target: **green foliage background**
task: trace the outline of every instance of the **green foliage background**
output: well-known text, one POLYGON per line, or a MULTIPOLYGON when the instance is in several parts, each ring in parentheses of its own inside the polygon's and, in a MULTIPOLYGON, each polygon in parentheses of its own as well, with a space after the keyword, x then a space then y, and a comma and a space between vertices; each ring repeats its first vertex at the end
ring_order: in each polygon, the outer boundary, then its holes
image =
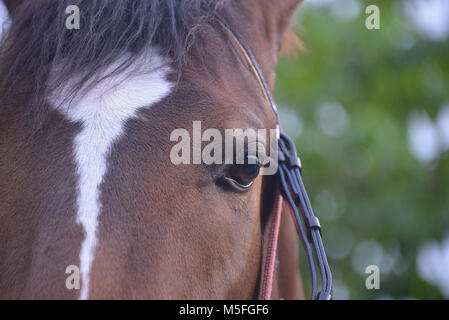
MULTIPOLYGON (((423 164, 415 159, 410 152, 407 135, 407 118, 413 110, 425 110, 433 121, 441 106, 449 100, 449 42, 431 42, 419 36, 401 9, 401 1, 366 1, 358 18, 350 22, 335 19, 328 7, 306 5, 298 10, 299 34, 308 50, 295 57, 289 56, 281 58, 277 71, 276 98, 290 134, 302 128, 295 141, 304 165, 304 178, 311 200, 323 226, 325 245, 328 250, 336 284, 334 297, 346 299, 408 298, 428 299, 443 297, 438 289, 420 278, 416 266, 416 257, 420 245, 433 239, 441 241, 449 228, 449 160, 447 151, 430 164, 423 164), (346 111, 347 125, 343 133, 335 136, 326 135, 317 122, 317 107, 324 102, 338 102, 346 111), (379 263, 381 268, 381 290, 366 290, 364 270, 357 271, 356 256, 367 247, 365 261, 379 263), (381 14, 381 30, 368 30, 365 25, 364 7, 369 4, 378 4, 381 14), (357 247, 362 242, 367 246, 357 247)), ((305 260, 303 255, 302 268, 307 290, 309 290, 305 260)))

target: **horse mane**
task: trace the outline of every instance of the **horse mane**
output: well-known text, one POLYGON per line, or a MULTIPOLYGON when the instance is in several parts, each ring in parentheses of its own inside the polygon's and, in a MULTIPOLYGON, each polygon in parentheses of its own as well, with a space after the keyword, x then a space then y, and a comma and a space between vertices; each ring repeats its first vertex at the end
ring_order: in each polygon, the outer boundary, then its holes
POLYGON ((171 58, 174 66, 180 69, 186 61, 188 52, 199 43, 194 39, 198 33, 209 21, 211 11, 217 10, 226 0, 81 0, 34 0, 24 2, 13 15, 11 24, 0 46, 0 87, 3 96, 7 93, 23 98, 41 100, 50 92, 57 92, 61 86, 76 75, 83 75, 78 77, 72 88, 73 93, 94 85, 108 77, 122 72, 152 47, 157 47, 159 55, 171 58), (68 16, 65 9, 70 5, 77 5, 80 10, 80 29, 67 29, 65 23, 68 16), (126 55, 130 56, 122 64, 101 79, 95 79, 95 75, 126 55))

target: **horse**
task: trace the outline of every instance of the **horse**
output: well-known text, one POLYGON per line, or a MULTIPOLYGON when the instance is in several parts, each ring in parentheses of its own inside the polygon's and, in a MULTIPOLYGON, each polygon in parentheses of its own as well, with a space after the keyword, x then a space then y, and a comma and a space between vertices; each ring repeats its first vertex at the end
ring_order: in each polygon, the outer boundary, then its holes
MULTIPOLYGON (((289 23, 301 0, 69 0, 37 0, 31 1, 5 0, 12 19, 0 48, 0 299, 255 299, 260 298, 268 223, 276 201, 276 179, 271 175, 262 175, 260 164, 204 164, 178 165, 169 160, 174 143, 170 138, 174 130, 182 127, 191 133, 195 121, 201 122, 202 128, 275 130, 277 121, 242 51, 227 29, 215 16, 220 15, 240 34, 256 59, 270 91, 274 89, 276 63, 286 38, 290 37, 289 23), (79 28, 67 28, 68 6, 79 9, 79 28), (79 275, 79 285, 73 280, 79 275)), ((299 251, 294 222, 286 213, 280 220, 276 262, 269 299, 303 299, 302 281, 299 271, 299 251)))

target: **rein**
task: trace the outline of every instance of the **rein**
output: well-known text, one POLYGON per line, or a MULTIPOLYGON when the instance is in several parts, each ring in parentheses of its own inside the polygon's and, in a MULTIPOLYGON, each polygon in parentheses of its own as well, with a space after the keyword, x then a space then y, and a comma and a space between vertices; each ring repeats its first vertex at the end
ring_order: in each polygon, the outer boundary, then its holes
MULTIPOLYGON (((278 189, 276 193, 275 201, 268 225, 268 241, 266 248, 265 259, 263 259, 261 284, 258 297, 263 300, 270 299, 276 266, 276 254, 283 200, 285 200, 291 213, 298 234, 303 244, 307 256, 312 282, 311 300, 330 300, 332 296, 332 276, 321 237, 321 227, 318 219, 314 214, 301 177, 302 168, 301 161, 297 155, 295 146, 291 139, 284 133, 280 133, 278 140, 278 169, 277 178, 278 189), (316 263, 321 277, 321 289, 317 294, 317 278, 316 263)), ((231 36, 241 51, 259 83, 265 98, 276 115, 278 133, 280 130, 280 121, 276 105, 260 68, 251 51, 239 33, 218 14, 214 13, 214 17, 231 36)))

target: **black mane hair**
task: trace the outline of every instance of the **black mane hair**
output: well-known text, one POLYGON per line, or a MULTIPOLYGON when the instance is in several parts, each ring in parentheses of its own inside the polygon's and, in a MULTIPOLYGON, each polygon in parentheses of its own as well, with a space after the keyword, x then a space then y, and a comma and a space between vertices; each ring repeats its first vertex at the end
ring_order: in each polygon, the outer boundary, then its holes
POLYGON ((14 12, 11 25, 0 47, 0 83, 2 94, 15 92, 17 96, 31 98, 42 99, 51 91, 56 91, 75 74, 83 75, 73 86, 73 92, 84 89, 86 84, 93 85, 92 81, 96 73, 127 53, 131 53, 130 58, 110 74, 123 71, 151 46, 157 46, 161 55, 170 57, 176 67, 180 68, 186 60, 189 50, 196 46, 195 36, 209 21, 211 17, 209 13, 219 8, 225 0, 33 0, 25 2, 14 12), (65 23, 68 16, 65 9, 70 5, 77 5, 80 10, 80 29, 67 29, 65 23), (50 82, 48 77, 55 67, 57 71, 50 82), (22 87, 26 79, 28 83, 26 89, 22 87))

